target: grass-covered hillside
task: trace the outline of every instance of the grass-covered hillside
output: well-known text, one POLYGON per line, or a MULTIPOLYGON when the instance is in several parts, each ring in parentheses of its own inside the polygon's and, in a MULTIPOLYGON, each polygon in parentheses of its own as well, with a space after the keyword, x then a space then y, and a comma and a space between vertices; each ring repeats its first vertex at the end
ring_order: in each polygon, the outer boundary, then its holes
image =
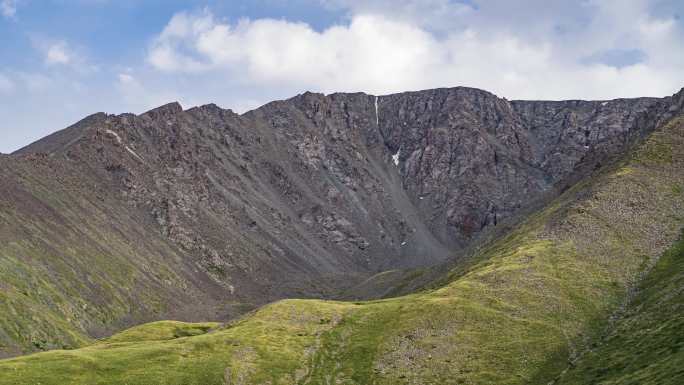
POLYGON ((676 385, 684 383, 684 237, 670 250, 664 254, 653 270, 639 286, 634 298, 609 326, 603 336, 565 372, 559 384, 620 384, 627 385, 631 384, 676 385))
POLYGON ((530 217, 517 230, 477 252, 468 263, 453 270, 441 288, 401 297, 360 303, 305 300, 286 300, 270 304, 228 325, 155 323, 144 325, 77 350, 60 350, 0 361, 0 384, 184 384, 530 384, 546 384, 564 374, 562 383, 629 383, 663 383, 662 379, 681 384, 681 318, 681 246, 665 253, 680 236, 684 215, 684 121, 676 120, 654 132, 629 158, 574 187, 542 211, 530 217))
MULTIPOLYGON (((92 336, 109 335, 127 325, 149 321, 162 316, 170 317, 178 304, 194 303, 196 309, 208 308, 207 299, 197 282, 192 280, 191 268, 180 251, 161 236, 146 230, 144 218, 131 210, 116 196, 92 180, 64 167, 58 160, 38 155, 19 157, 0 157, 0 291, 0 357, 56 348, 74 348, 92 343, 92 336)), ((178 314, 177 317, 192 318, 192 314, 178 314)))

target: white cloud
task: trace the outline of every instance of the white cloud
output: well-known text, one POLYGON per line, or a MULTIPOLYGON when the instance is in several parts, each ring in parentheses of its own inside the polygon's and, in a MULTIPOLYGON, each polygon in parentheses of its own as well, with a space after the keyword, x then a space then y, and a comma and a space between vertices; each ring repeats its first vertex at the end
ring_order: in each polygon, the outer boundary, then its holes
POLYGON ((333 0, 319 0, 327 8, 347 10, 350 17, 361 14, 377 14, 395 20, 414 24, 430 30, 452 30, 464 28, 463 19, 472 17, 475 13, 475 8, 471 5, 450 0, 333 0))
MULTIPOLYGON (((177 13, 151 45, 147 61, 159 71, 198 78, 209 76, 245 86, 285 89, 308 89, 325 92, 342 91, 363 91, 380 94, 409 90, 463 85, 483 88, 509 98, 553 99, 584 98, 595 99, 670 94, 684 84, 684 59, 680 53, 684 44, 672 36, 673 20, 649 17, 644 1, 588 1, 583 5, 595 18, 575 26, 569 18, 564 28, 574 31, 572 36, 561 35, 553 23, 537 23, 533 33, 524 25, 505 24, 499 10, 482 7, 478 11, 458 3, 450 10, 448 0, 428 0, 433 9, 430 14, 437 20, 443 15, 449 15, 456 27, 436 32, 427 27, 423 16, 412 20, 411 15, 419 14, 419 3, 413 0, 364 2, 333 0, 339 6, 347 3, 351 13, 347 23, 317 31, 307 24, 273 19, 242 20, 232 24, 218 20, 207 10, 195 14, 177 13), (620 43, 631 49, 643 50, 647 61, 612 67, 599 62, 589 63, 581 60, 594 53, 621 47, 620 43), (549 28, 548 34, 539 34, 539 28, 549 28)), ((510 9, 502 1, 493 1, 505 9, 510 9)))
POLYGON ((179 52, 179 48, 185 39, 190 37, 199 35, 211 29, 215 25, 213 17, 206 9, 202 14, 193 16, 183 12, 174 15, 157 39, 155 44, 149 55, 148 60, 154 66, 162 70, 169 71, 202 71, 207 67, 194 59, 179 52))
MULTIPOLYGON (((139 112, 176 99, 185 107, 212 102, 242 112, 274 99, 288 97, 303 91, 362 91, 377 94, 436 87, 467 86, 483 88, 510 99, 600 99, 637 96, 663 96, 677 91, 684 83, 684 29, 676 14, 684 14, 684 5, 678 0, 605 0, 561 1, 537 0, 317 0, 342 17, 327 28, 281 19, 245 19, 229 23, 206 10, 177 13, 154 38, 145 57, 146 65, 128 61, 129 55, 121 55, 121 61, 109 59, 101 68, 96 66, 98 49, 80 46, 78 41, 28 34, 44 65, 34 68, 1 68, 0 73, 0 115, 4 117, 2 130, 4 152, 28 141, 27 137, 37 138, 101 109, 110 112, 139 112), (34 114, 35 105, 41 105, 41 114, 34 114), (12 141, 5 127, 12 127, 12 141)), ((13 15, 24 0, 0 0, 0 17, 13 15)), ((108 0, 77 0, 84 5, 108 0)))
POLYGON ((161 91, 147 87, 134 75, 130 69, 126 71, 118 74, 117 77, 116 88, 120 96, 123 103, 124 110, 130 112, 141 112, 175 100, 178 101, 184 101, 175 92, 161 91))
POLYGON ((46 64, 51 65, 64 65, 68 64, 72 62, 72 56, 69 50, 67 43, 63 41, 58 41, 47 46, 45 53, 45 60, 46 64))
POLYGON ((145 89, 135 77, 128 73, 119 73, 118 76, 118 80, 117 87, 120 93, 127 102, 136 101, 140 103, 141 99, 149 97, 149 93, 145 89))
POLYGON ((0 12, 3 16, 8 18, 12 18, 16 15, 17 7, 17 1, 15 0, 1 0, 0 3, 0 12))
POLYGON ((48 72, 54 73, 61 72, 66 75, 69 71, 73 75, 90 75, 100 71, 100 67, 92 62, 87 56, 84 48, 65 40, 46 39, 41 37, 33 37, 33 44, 43 57, 43 62, 48 68, 48 72))
POLYGON ((0 94, 6 93, 4 94, 10 93, 15 89, 15 85, 13 81, 6 75, 2 73, 0 73, 0 94))
POLYGON ((134 77, 128 74, 124 73, 118 75, 119 83, 122 85, 129 85, 136 84, 137 82, 134 77))

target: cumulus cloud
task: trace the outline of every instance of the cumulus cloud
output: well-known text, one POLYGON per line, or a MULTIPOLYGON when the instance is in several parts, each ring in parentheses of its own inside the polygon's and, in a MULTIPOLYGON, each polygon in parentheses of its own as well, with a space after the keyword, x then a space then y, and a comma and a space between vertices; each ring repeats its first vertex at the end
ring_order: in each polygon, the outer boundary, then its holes
POLYGON ((372 14, 354 16, 347 25, 335 25, 319 33, 306 24, 271 19, 243 20, 233 25, 218 22, 206 11, 198 15, 183 13, 174 16, 152 47, 148 59, 151 64, 162 71, 191 73, 224 71, 227 75, 260 86, 300 86, 328 92, 362 90, 379 93, 452 84, 457 71, 453 67, 457 59, 465 63, 477 58, 464 49, 487 50, 489 56, 496 56, 498 61, 514 66, 522 60, 538 59, 548 54, 546 47, 529 47, 513 38, 488 41, 479 40, 476 34, 470 31, 441 40, 415 25, 372 14))
POLYGON ((0 3, 0 12, 3 16, 8 18, 12 18, 16 15, 17 7, 17 1, 15 0, 1 0, 0 3))
POLYGON ((45 60, 46 64, 51 65, 63 65, 68 64, 72 62, 72 56, 70 52, 67 43, 63 41, 59 41, 51 44, 46 47, 45 54, 45 60))
POLYGON ((404 77, 403 86, 410 84, 416 87, 415 79, 424 76, 423 69, 432 66, 435 60, 429 56, 437 49, 435 40, 428 34, 415 27, 374 16, 358 16, 347 26, 334 26, 320 33, 314 31, 306 24, 270 19, 244 20, 234 25, 215 23, 211 15, 203 15, 192 21, 190 16, 182 13, 174 18, 150 52, 150 62, 161 70, 190 72, 224 70, 237 78, 259 85, 297 85, 329 91, 338 90, 347 90, 360 87, 377 91, 393 88, 397 80, 392 76, 401 73, 404 77), (191 28, 178 27, 191 24, 191 28))
POLYGON ((34 47, 42 56, 44 64, 50 73, 62 72, 63 74, 72 73, 72 75, 89 75, 100 71, 100 67, 92 62, 90 58, 85 53, 85 48, 64 40, 47 39, 39 37, 35 37, 32 39, 34 47))
POLYGON ((515 12, 507 2, 494 0, 477 8, 445 0, 428 0, 427 4, 410 0, 357 2, 352 0, 335 0, 327 2, 330 6, 346 6, 350 11, 348 20, 318 32, 306 23, 269 19, 243 20, 233 23, 218 20, 206 9, 197 13, 182 12, 175 15, 149 48, 148 61, 158 71, 195 76, 221 76, 227 80, 257 87, 304 88, 322 92, 345 91, 363 91, 379 94, 426 88, 463 85, 487 89, 510 98, 593 98, 598 99, 650 95, 666 95, 684 85, 682 47, 682 39, 673 38, 674 19, 650 17, 646 1, 589 1, 574 6, 592 17, 588 19, 565 18, 561 13, 557 22, 539 22, 528 27, 503 16, 503 11, 515 12), (425 14, 438 21, 447 16, 452 22, 437 31, 428 27, 425 14))

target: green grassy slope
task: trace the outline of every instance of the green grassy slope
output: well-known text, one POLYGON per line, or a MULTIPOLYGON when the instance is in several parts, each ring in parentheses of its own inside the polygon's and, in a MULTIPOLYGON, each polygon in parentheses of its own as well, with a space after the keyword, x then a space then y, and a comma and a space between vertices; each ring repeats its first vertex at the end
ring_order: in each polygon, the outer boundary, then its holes
POLYGON ((678 238, 684 219, 682 184, 684 180, 684 122, 678 120, 656 131, 629 159, 572 188, 550 206, 531 217, 511 234, 479 251, 470 262, 451 272, 447 284, 437 289, 392 299, 356 303, 306 300, 287 300, 268 305, 236 322, 196 336, 169 339, 169 331, 158 331, 164 324, 143 326, 132 338, 116 336, 79 350, 47 352, 0 362, 0 384, 272 384, 502 384, 549 383, 588 348, 606 327, 609 316, 619 308, 636 282, 678 238))
POLYGON ((171 312, 174 304, 200 292, 182 272, 187 270, 178 251, 160 237, 155 237, 146 232, 139 218, 121 208, 126 206, 104 191, 93 191, 88 181, 59 166, 58 162, 38 157, 34 159, 0 159, 0 178, 3 182, 0 188, 0 354, 17 354, 57 348, 71 348, 89 344, 92 336, 105 335, 132 323, 144 322, 171 312), (145 243, 139 240, 144 233, 145 243))
POLYGON ((635 298, 599 342, 565 373, 559 384, 643 384, 676 385, 684 383, 684 238, 663 256, 653 270, 639 286, 639 290, 635 298))

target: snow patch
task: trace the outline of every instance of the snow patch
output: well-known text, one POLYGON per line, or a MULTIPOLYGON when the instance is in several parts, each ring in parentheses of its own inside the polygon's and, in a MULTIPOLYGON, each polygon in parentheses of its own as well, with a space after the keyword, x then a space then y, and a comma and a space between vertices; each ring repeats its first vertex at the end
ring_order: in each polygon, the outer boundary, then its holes
POLYGON ((399 165, 400 149, 392 156, 393 163, 397 166, 399 165))
POLYGON ((401 243, 401 246, 404 246, 408 243, 405 241, 401 243))
POLYGON ((605 101, 607 102, 602 102, 601 104, 602 106, 606 106, 609 102, 605 101))
POLYGON ((106 134, 113 136, 117 141, 120 145, 122 142, 122 140, 120 136, 115 132, 109 129, 107 129, 106 132, 106 134))
POLYGON ((138 159, 142 162, 144 162, 144 159, 129 147, 127 146, 125 147, 127 151, 138 159))
POLYGON ((375 105, 375 109, 376 125, 379 126, 379 122, 378 105, 378 98, 379 97, 375 96, 375 100, 374 105, 375 105))

